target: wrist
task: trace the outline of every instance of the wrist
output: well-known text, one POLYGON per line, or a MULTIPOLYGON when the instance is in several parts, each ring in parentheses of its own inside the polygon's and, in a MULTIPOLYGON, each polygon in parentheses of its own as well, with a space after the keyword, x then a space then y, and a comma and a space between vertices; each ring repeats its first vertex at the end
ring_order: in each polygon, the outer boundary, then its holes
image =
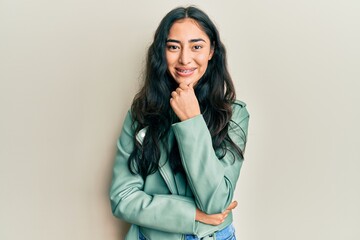
POLYGON ((194 118, 200 115, 201 115, 201 113, 198 113, 194 114, 186 116, 179 117, 180 121, 184 121, 188 120, 192 118, 194 118))
POLYGON ((201 218, 202 212, 198 209, 196 208, 195 220, 197 221, 201 221, 202 217, 201 218))

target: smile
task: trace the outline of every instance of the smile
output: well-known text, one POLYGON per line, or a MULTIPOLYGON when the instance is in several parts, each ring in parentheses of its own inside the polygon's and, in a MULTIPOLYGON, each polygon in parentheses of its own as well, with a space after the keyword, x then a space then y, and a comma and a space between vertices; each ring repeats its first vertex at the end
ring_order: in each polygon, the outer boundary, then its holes
POLYGON ((176 71, 179 76, 188 76, 192 74, 193 74, 193 72, 197 69, 195 68, 188 69, 182 68, 175 68, 176 71))

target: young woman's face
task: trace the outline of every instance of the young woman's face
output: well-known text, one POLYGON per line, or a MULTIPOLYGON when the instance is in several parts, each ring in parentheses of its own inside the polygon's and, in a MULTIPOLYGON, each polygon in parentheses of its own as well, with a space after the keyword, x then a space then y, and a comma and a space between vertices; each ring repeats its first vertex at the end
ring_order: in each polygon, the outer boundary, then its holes
POLYGON ((208 66, 208 62, 211 58, 213 54, 213 49, 211 45, 210 40, 206 34, 198 25, 195 20, 189 18, 185 18, 174 23, 171 28, 167 39, 166 52, 166 58, 168 70, 171 75, 178 84, 185 82, 188 86, 191 82, 195 85, 204 74, 208 66))

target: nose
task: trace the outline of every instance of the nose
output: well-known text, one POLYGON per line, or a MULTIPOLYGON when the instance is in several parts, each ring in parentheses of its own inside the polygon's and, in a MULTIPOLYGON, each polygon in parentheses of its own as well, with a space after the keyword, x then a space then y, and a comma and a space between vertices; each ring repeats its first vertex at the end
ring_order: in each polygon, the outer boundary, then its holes
POLYGON ((183 48, 180 54, 179 59, 179 63, 183 64, 181 65, 186 65, 190 63, 191 63, 191 58, 192 60, 191 53, 188 49, 184 48, 183 48))

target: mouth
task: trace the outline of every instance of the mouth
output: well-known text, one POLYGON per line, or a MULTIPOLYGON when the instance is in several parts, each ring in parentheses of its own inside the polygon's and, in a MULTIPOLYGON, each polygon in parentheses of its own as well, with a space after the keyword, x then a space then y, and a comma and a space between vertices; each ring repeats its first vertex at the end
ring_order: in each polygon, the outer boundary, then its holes
POLYGON ((177 75, 185 77, 192 75, 196 69, 197 68, 175 68, 177 75))

